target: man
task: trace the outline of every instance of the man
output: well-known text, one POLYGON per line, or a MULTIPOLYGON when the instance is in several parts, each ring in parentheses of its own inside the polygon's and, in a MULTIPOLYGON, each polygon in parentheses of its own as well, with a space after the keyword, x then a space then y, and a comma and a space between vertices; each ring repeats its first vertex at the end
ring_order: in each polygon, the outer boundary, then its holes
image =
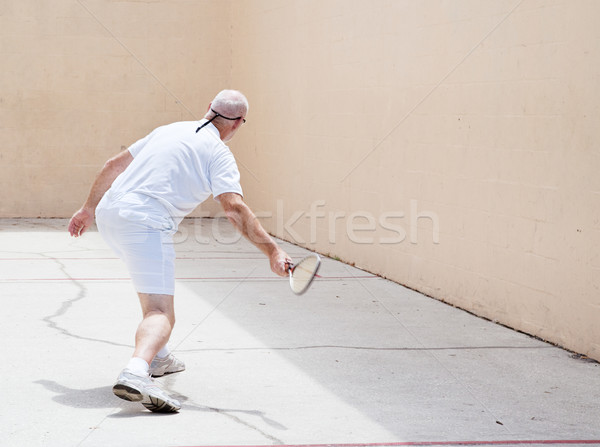
POLYGON ((243 200, 239 172, 234 158, 226 144, 237 132, 244 122, 248 109, 247 99, 239 91, 223 90, 210 103, 203 121, 179 122, 157 128, 148 135, 106 162, 93 184, 86 202, 71 218, 68 228, 71 236, 79 237, 92 225, 95 217, 99 231, 105 240, 126 264, 139 297, 142 310, 142 320, 136 331, 134 353, 126 368, 122 370, 113 388, 114 394, 125 400, 141 402, 146 408, 156 412, 174 412, 181 408, 180 403, 169 396, 152 381, 151 377, 183 371, 186 366, 172 355, 167 344, 175 322, 174 307, 174 253, 172 237, 182 219, 212 194, 221 205, 231 223, 269 258, 272 272, 285 277, 287 265, 292 261, 266 232, 243 200))

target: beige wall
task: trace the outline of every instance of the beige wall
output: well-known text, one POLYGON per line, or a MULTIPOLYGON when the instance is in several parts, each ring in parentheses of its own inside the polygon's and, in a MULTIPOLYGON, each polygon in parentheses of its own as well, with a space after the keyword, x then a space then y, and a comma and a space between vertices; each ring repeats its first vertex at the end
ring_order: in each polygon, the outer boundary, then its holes
POLYGON ((600 69, 600 1, 524 1, 511 13, 518 1, 291 1, 237 2, 233 11, 233 83, 246 91, 253 102, 248 127, 238 140, 248 201, 257 209, 277 211, 278 204, 284 215, 263 220, 270 230, 291 241, 301 237, 307 246, 332 255, 483 316, 600 359, 600 175, 599 77, 600 69), (311 244, 311 206, 326 217, 316 217, 311 244), (434 225, 439 226, 439 243, 434 243, 434 225), (395 225, 393 232, 381 227, 380 218, 387 226, 395 225), (305 213, 291 226, 300 211, 305 213))
POLYGON ((68 216, 84 197, 93 174, 105 158, 161 123, 201 116, 207 99, 217 90, 231 85, 244 91, 252 102, 248 122, 232 145, 238 157, 247 201, 262 215, 265 227, 279 236, 342 259, 480 315, 600 359, 600 181, 599 120, 600 2, 593 0, 350 1, 242 0, 199 2, 165 1, 56 1, 11 0, 0 5, 0 89, 0 216, 68 216))
POLYGON ((172 121, 193 119, 204 115, 207 97, 229 84, 231 59, 229 31, 228 15, 220 2, 81 0, 5 0, 0 3, 0 189, 0 216, 70 216, 86 195, 93 177, 106 159, 159 125, 172 121))

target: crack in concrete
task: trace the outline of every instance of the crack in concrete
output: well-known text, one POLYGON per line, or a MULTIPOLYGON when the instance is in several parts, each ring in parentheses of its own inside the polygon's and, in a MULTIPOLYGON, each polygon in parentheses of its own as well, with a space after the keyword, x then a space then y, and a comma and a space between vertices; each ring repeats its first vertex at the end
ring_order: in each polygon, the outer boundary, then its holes
POLYGON ((196 408, 209 410, 216 413, 224 416, 230 419, 236 423, 244 426, 258 433, 276 445, 284 445, 283 441, 268 433, 262 430, 255 425, 243 420, 243 419, 231 413, 241 413, 261 418, 265 423, 278 429, 283 430, 287 430, 287 428, 273 420, 265 416, 264 412, 256 410, 245 410, 223 409, 195 404, 186 404, 185 407, 195 406, 196 408))
POLYGON ((285 347, 253 347, 231 348, 209 348, 187 349, 178 349, 178 352, 194 353, 195 352, 212 352, 245 351, 289 351, 302 350, 325 349, 363 350, 376 351, 441 351, 464 350, 515 349, 521 350, 528 349, 551 349, 555 347, 551 346, 506 346, 502 345, 492 346, 461 346, 439 347, 377 347, 359 346, 337 345, 309 345, 307 346, 285 347))
POLYGON ((66 314, 73 306, 77 302, 87 297, 88 293, 87 289, 81 282, 76 280, 68 273, 67 268, 59 259, 44 253, 35 253, 53 261, 57 264, 60 270, 71 282, 79 290, 75 297, 63 301, 58 309, 54 314, 46 316, 42 319, 46 324, 50 328, 57 331, 62 334, 76 339, 101 343, 123 347, 134 348, 130 345, 114 342, 98 338, 93 338, 75 334, 67 329, 61 326, 54 320, 66 314))

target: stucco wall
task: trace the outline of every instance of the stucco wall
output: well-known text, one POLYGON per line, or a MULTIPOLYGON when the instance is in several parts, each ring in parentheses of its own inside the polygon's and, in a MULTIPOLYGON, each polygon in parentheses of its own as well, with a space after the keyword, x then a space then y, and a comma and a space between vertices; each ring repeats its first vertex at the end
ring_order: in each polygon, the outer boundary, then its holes
POLYGON ((350 1, 300 2, 275 0, 239 2, 233 10, 233 83, 246 91, 253 103, 248 127, 240 137, 240 159, 247 168, 244 178, 248 201, 271 214, 262 220, 275 234, 337 257, 468 310, 600 359, 600 176, 596 173, 600 165, 600 27, 600 1, 350 1))

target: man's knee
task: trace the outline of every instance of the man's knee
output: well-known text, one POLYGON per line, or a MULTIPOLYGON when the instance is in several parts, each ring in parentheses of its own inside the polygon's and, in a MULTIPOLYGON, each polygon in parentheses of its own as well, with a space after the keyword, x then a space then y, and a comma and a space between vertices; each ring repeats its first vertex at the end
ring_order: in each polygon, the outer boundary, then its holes
POLYGON ((152 310, 148 310, 143 312, 143 318, 145 319, 157 316, 167 318, 172 328, 174 326, 175 322, 175 316, 173 312, 165 311, 161 309, 154 309, 152 310))
POLYGON ((154 315, 163 315, 168 318, 173 326, 175 322, 175 318, 173 299, 173 295, 167 295, 147 294, 139 293, 140 302, 144 318, 154 315))

